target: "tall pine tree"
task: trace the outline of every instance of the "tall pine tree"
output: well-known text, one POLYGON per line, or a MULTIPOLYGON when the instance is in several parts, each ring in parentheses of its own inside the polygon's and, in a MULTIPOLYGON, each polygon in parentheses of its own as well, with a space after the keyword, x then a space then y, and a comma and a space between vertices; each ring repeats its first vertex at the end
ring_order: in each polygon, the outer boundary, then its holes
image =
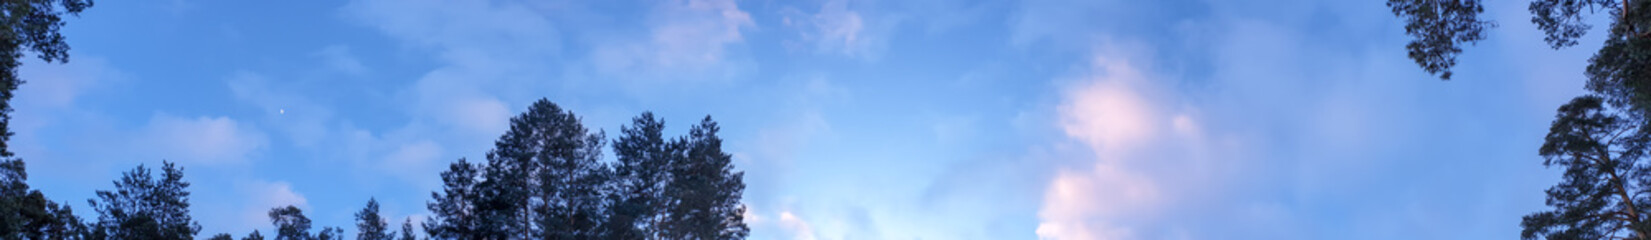
POLYGON ((664 209, 663 191, 669 180, 669 168, 674 159, 680 158, 679 144, 673 141, 668 142, 663 135, 664 123, 650 112, 645 112, 632 120, 631 126, 622 126, 620 135, 612 147, 618 162, 613 166, 615 175, 612 181, 614 193, 610 195, 608 217, 604 225, 604 234, 611 239, 641 239, 649 237, 656 237, 658 217, 664 209))
POLYGON ((163 162, 162 173, 159 179, 155 179, 148 168, 141 165, 124 174, 120 180, 114 182, 116 189, 112 191, 97 191, 98 199, 88 199, 89 204, 98 212, 99 217, 93 228, 92 239, 193 239, 200 229, 200 225, 191 218, 189 210, 190 183, 183 180, 182 169, 170 162, 163 162))
POLYGON ((389 232, 387 222, 379 214, 379 205, 375 198, 370 198, 366 206, 359 212, 355 214, 358 231, 357 240, 391 240, 394 234, 389 232))
POLYGON ((1641 160, 1647 156, 1647 137, 1632 116, 1617 108, 1612 107, 1601 97, 1590 95, 1576 98, 1560 108, 1540 152, 1546 159, 1543 165, 1563 167, 1565 171, 1561 182, 1547 190, 1548 204, 1554 209, 1525 216, 1521 224, 1524 229, 1521 236, 1525 239, 1644 239, 1651 230, 1646 210, 1651 208, 1651 196, 1639 194, 1650 190, 1651 170, 1641 160))
POLYGON ((480 174, 475 164, 469 163, 466 159, 462 158, 456 162, 452 163, 447 171, 441 173, 443 188, 441 192, 435 192, 431 194, 433 200, 427 204, 427 209, 433 214, 422 224, 429 238, 436 239, 484 239, 474 205, 478 198, 478 192, 475 188, 476 182, 480 174))
POLYGON ((334 227, 325 227, 318 232, 311 234, 310 230, 312 226, 311 220, 305 216, 299 208, 289 205, 289 206, 273 208, 269 211, 268 215, 277 232, 275 240, 340 240, 344 238, 341 229, 334 227))
POLYGON ((602 185, 607 181, 608 169, 600 162, 602 142, 601 133, 592 133, 584 127, 576 115, 545 99, 532 103, 527 112, 512 118, 510 129, 495 142, 495 148, 488 153, 489 165, 486 179, 480 185, 484 192, 495 193, 488 198, 503 199, 498 201, 483 201, 500 207, 496 211, 514 211, 507 214, 496 214, 499 218, 523 220, 533 226, 502 225, 507 229, 520 228, 510 235, 532 238, 573 239, 591 239, 600 237, 599 226, 604 217, 602 185))
POLYGON ((691 129, 688 137, 682 141, 685 152, 684 158, 674 162, 669 169, 672 179, 665 191, 666 197, 670 202, 663 228, 666 239, 742 239, 749 235, 749 229, 743 221, 745 206, 739 203, 744 187, 743 173, 733 169, 731 156, 721 150, 722 140, 717 134, 721 128, 708 115, 700 124, 691 129))
POLYGON ((510 129, 496 141, 494 149, 487 153, 487 163, 479 165, 466 164, 462 159, 443 174, 444 192, 432 194, 433 200, 428 206, 433 215, 425 226, 432 239, 520 239, 541 238, 564 239, 592 239, 601 237, 599 226, 605 218, 603 196, 609 169, 599 161, 603 141, 600 133, 590 133, 575 115, 542 98, 530 106, 527 112, 512 118, 510 129))

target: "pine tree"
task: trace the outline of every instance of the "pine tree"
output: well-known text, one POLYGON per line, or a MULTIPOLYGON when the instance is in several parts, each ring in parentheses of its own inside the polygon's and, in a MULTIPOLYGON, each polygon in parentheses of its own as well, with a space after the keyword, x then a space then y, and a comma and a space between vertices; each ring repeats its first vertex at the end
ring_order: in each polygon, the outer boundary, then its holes
POLYGON ((1609 105, 1602 97, 1590 95, 1576 98, 1560 108, 1540 152, 1546 159, 1543 165, 1563 167, 1565 171, 1561 182, 1547 190, 1548 204, 1553 210, 1535 213, 1525 216, 1521 224, 1524 229, 1521 235, 1525 239, 1644 239, 1651 230, 1646 209, 1651 206, 1651 197, 1639 193, 1650 190, 1651 168, 1641 161, 1647 154, 1647 135, 1639 129, 1639 124, 1631 115, 1609 105))
POLYGON ((85 229, 77 216, 73 214, 69 206, 50 201, 39 190, 31 190, 26 183, 27 176, 22 160, 0 160, 0 239, 62 239, 76 236, 85 229))
POLYGON ((688 138, 681 140, 686 156, 670 166, 672 179, 666 189, 666 197, 671 202, 663 224, 665 239, 742 239, 748 236, 749 229, 743 221, 744 206, 739 203, 744 187, 743 172, 734 171, 730 155, 721 150, 721 138, 716 135, 721 128, 708 116, 692 128, 688 138))
POLYGON ((431 193, 433 201, 427 204, 427 209, 433 214, 422 224, 430 239, 485 239, 480 233, 475 207, 472 205, 478 197, 475 185, 479 175, 476 165, 470 163, 462 158, 451 164, 448 170, 440 174, 443 181, 443 191, 431 193))
POLYGON ((264 240, 264 238, 259 231, 255 230, 247 236, 241 239, 244 240, 264 240))
POLYGON ((401 230, 401 236, 398 240, 417 240, 415 235, 411 218, 407 218, 402 225, 401 230))
POLYGON ((325 227, 310 239, 321 240, 340 240, 345 239, 341 228, 335 227, 325 227))
POLYGON ((224 233, 219 233, 207 239, 212 240, 234 240, 234 239, 230 234, 224 233))
POLYGON ((617 162, 614 166, 614 176, 612 180, 615 193, 610 196, 608 218, 604 224, 604 234, 611 239, 640 239, 655 235, 659 231, 653 228, 664 207, 661 198, 665 185, 669 180, 668 168, 674 159, 681 158, 675 142, 667 142, 663 135, 664 123, 648 111, 633 119, 631 126, 621 126, 621 134, 613 144, 613 150, 617 157, 617 162))
POLYGON ((99 219, 93 230, 92 237, 98 239, 108 238, 117 239, 193 239, 201 226, 190 217, 188 183, 183 180, 182 169, 170 162, 163 162, 161 179, 154 179, 149 169, 141 165, 129 172, 124 173, 122 179, 114 182, 116 191, 97 191, 98 199, 87 200, 99 214, 99 219))
POLYGON ((362 240, 388 240, 392 239, 393 234, 388 232, 388 226, 385 220, 379 214, 379 205, 375 198, 370 198, 365 208, 355 214, 357 221, 356 225, 358 229, 357 239, 362 240))
POLYGON ((527 112, 512 118, 510 129, 495 142, 495 148, 487 154, 488 160, 484 180, 476 185, 483 195, 476 207, 486 229, 501 231, 487 232, 485 236, 496 238, 530 238, 585 239, 599 238, 599 225, 603 218, 602 185, 606 182, 607 168, 599 162, 602 144, 602 133, 589 133, 578 117, 543 98, 532 104, 527 112))
POLYGON ((268 215, 276 230, 275 240, 310 240, 312 236, 309 231, 311 227, 311 220, 304 216, 301 209, 290 205, 289 206, 273 208, 269 211, 268 215))
POLYGON ((275 240, 338 240, 343 239, 342 229, 335 227, 325 227, 313 234, 309 233, 313 223, 305 216, 299 208, 289 205, 289 206, 273 208, 269 211, 268 215, 277 232, 275 240))

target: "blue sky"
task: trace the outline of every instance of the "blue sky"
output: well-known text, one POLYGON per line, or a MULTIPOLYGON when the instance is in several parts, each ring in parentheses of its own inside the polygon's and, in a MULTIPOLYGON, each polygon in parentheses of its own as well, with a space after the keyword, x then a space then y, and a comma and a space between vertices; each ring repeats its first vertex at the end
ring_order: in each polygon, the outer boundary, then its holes
POLYGON ((320 225, 352 228, 352 213, 376 196, 394 222, 423 219, 428 194, 439 187, 438 171, 460 157, 479 159, 515 114, 544 97, 582 116, 586 126, 613 132, 644 110, 665 118, 669 134, 682 134, 688 124, 710 114, 722 123, 728 150, 745 176, 752 239, 1484 239, 1517 237, 1519 216, 1544 208, 1542 190, 1558 180, 1556 170, 1542 168, 1536 150, 1557 105, 1583 92, 1582 68, 1600 39, 1592 34, 1574 48, 1550 51, 1528 19, 1524 0, 1488 1, 1486 14, 1502 25, 1464 54, 1453 81, 1437 81, 1405 58, 1402 26, 1380 1, 1255 0, 797 1, 529 1, 481 0, 171 1, 100 1, 64 29, 73 49, 70 64, 27 63, 20 71, 27 80, 16 99, 14 150, 29 163, 32 185, 90 217, 85 201, 127 169, 168 159, 185 167, 203 234, 269 232, 265 210, 289 204, 300 206, 320 225))

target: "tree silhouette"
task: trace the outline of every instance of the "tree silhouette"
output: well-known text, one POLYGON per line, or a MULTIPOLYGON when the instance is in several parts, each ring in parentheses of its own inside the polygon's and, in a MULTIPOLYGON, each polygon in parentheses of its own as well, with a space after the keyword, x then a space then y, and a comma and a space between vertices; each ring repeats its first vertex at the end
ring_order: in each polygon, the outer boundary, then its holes
POLYGON ((149 169, 141 165, 124 174, 120 180, 114 182, 115 191, 97 191, 98 199, 89 199, 88 203, 99 213, 98 222, 94 223, 92 239, 193 239, 201 226, 190 217, 189 206, 189 183, 183 180, 182 169, 170 162, 163 162, 162 173, 158 180, 153 177, 149 169))
POLYGON ((1651 228, 1647 225, 1645 208, 1651 207, 1651 199, 1639 193, 1651 190, 1651 171, 1641 161, 1646 155, 1647 135, 1640 131, 1639 124, 1632 116, 1610 106, 1601 97, 1589 95, 1576 98, 1560 108, 1540 152, 1546 159, 1543 165, 1563 167, 1565 171, 1561 182, 1547 190, 1548 204, 1554 209, 1524 216, 1522 237, 1526 239, 1602 239, 1611 238, 1644 239, 1651 228))
POLYGON ((415 235, 413 228, 412 219, 408 218, 403 222, 401 229, 401 234, 399 240, 416 240, 417 238, 415 235))
POLYGON ((64 24, 62 15, 76 15, 93 5, 90 0, 17 0, 0 4, 0 9, 7 17, 5 21, 0 21, 0 46, 0 53, 6 56, 0 62, 0 238, 11 239, 55 239, 70 238, 84 231, 83 227, 67 205, 61 205, 46 198, 42 192, 28 189, 25 164, 10 151, 9 140, 13 133, 9 127, 13 108, 9 101, 15 96, 15 91, 24 81, 17 76, 17 68, 22 64, 21 59, 27 51, 32 51, 46 62, 68 62, 68 46, 59 31, 64 24))
POLYGON ((427 204, 427 209, 433 214, 422 225, 430 238, 439 239, 483 239, 473 203, 477 201, 477 193, 474 187, 479 174, 475 165, 468 162, 463 157, 450 165, 449 170, 442 172, 443 188, 441 192, 432 192, 433 201, 427 204))
POLYGON ((219 233, 207 239, 212 240, 234 240, 233 236, 229 234, 225 233, 219 233))
POLYGON ((615 192, 610 195, 608 217, 603 225, 604 234, 608 237, 618 239, 640 239, 653 236, 660 231, 654 228, 666 202, 662 200, 664 189, 669 180, 669 168, 673 161, 681 156, 678 142, 667 142, 663 135, 664 121, 655 118, 651 112, 645 112, 633 119, 631 126, 621 126, 621 134, 612 146, 617 159, 614 169, 613 183, 615 192))
POLYGON ((84 230, 79 218, 73 214, 69 206, 50 201, 39 190, 31 190, 26 183, 27 176, 24 170, 24 161, 14 160, 0 161, 0 239, 61 239, 76 236, 84 230))
POLYGON ((743 173, 733 170, 731 156, 721 150, 721 139, 717 134, 721 128, 708 116, 691 129, 688 138, 682 140, 686 151, 685 158, 675 162, 670 168, 672 180, 664 193, 671 202, 664 224, 665 239, 742 239, 749 235, 749 229, 743 221, 744 206, 739 203, 744 187, 743 173))
POLYGON ((481 185, 491 187, 493 194, 512 202, 509 206, 527 206, 512 215, 522 216, 536 225, 539 232, 525 231, 513 235, 542 238, 569 239, 591 239, 600 237, 599 226, 604 218, 603 186, 609 173, 601 161, 602 133, 589 133, 576 115, 545 99, 532 103, 527 112, 512 118, 510 129, 496 141, 494 149, 487 154, 489 160, 488 177, 481 185), (530 181, 516 183, 508 178, 521 176, 530 181))
POLYGON ((1406 47, 1409 56, 1428 73, 1439 75, 1440 79, 1449 80, 1452 75, 1451 69, 1457 63, 1456 58, 1462 51, 1461 44, 1472 44, 1485 38, 1484 30, 1496 26, 1493 22, 1479 19, 1478 14, 1484 12, 1479 0, 1389 0, 1386 5, 1392 9, 1393 13, 1406 21, 1405 32, 1414 38, 1406 47))
POLYGON ((277 232, 275 240, 338 240, 343 238, 341 229, 333 227, 326 227, 314 234, 310 234, 311 224, 311 220, 305 216, 299 208, 289 205, 289 206, 273 208, 269 211, 268 215, 277 232))
POLYGON ((542 98, 530 106, 527 112, 512 118, 510 130, 501 136, 483 164, 472 164, 461 158, 442 173, 443 190, 433 193, 427 207, 432 214, 423 226, 431 239, 743 239, 749 232, 742 218, 745 207, 738 202, 744 187, 741 173, 733 170, 731 156, 722 151, 718 125, 708 117, 690 130, 690 136, 668 142, 662 133, 665 124, 650 113, 644 113, 624 128, 613 148, 619 159, 611 165, 600 162, 603 140, 601 131, 594 133, 584 127, 577 116, 542 98))
MULTIPOLYGON (((62 15, 77 15, 94 4, 91 0, 12 0, 0 5, 0 10, 7 16, 6 21, 0 21, 0 37, 0 53, 5 56, 0 61, 0 157, 9 158, 13 156, 8 143, 13 133, 9 130, 10 113, 14 110, 9 102, 15 95, 14 91, 25 82, 17 76, 17 68, 22 65, 21 59, 27 51, 33 51, 45 62, 67 62, 69 58, 69 46, 59 31, 65 24, 62 20, 62 15)), ((6 161, 17 161, 15 158, 6 161)))
POLYGON ((379 214, 379 205, 375 198, 370 198, 365 208, 355 214, 357 221, 356 225, 358 229, 357 240, 391 240, 394 234, 389 232, 387 223, 379 214))
POLYGON ((242 240, 263 240, 266 238, 264 238, 259 231, 255 230, 247 236, 242 238, 242 240))

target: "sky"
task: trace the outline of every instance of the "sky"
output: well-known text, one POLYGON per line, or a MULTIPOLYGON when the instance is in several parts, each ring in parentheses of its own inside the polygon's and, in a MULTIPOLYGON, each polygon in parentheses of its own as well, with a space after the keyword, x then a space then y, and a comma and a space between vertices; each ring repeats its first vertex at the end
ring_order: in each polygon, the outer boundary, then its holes
POLYGON ((553 100, 611 138, 634 116, 649 110, 666 120, 667 135, 678 135, 707 114, 721 123, 723 139, 747 185, 743 195, 753 239, 1516 239, 1521 215, 1545 209, 1543 190, 1559 181, 1559 170, 1543 168, 1537 149, 1557 106, 1584 92, 1583 67, 1601 40, 1596 30, 1575 47, 1555 50, 1544 44, 1521 0, 1486 1, 1486 16, 1499 23, 1486 40, 1466 49, 1450 82, 1426 74, 1405 56, 1403 25, 1380 1, 1228 0, 962 0, 958 1, 758 0, 563 1, 459 0, 231 1, 100 1, 62 29, 73 49, 66 65, 27 61, 15 105, 12 149, 27 162, 31 185, 90 219, 96 215, 84 201, 139 164, 156 167, 165 159, 183 167, 201 234, 271 232, 265 213, 274 206, 297 205, 320 226, 340 226, 353 236, 353 214, 375 197, 392 223, 423 220, 441 170, 458 158, 481 159, 513 117, 537 99, 553 100))

